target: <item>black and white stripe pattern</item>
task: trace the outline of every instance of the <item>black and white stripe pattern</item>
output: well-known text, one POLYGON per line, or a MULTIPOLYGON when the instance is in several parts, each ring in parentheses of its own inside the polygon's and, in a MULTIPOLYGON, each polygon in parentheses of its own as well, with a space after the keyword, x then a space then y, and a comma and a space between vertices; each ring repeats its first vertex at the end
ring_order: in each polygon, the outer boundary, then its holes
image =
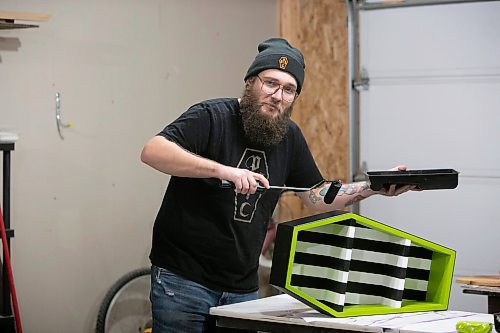
POLYGON ((407 300, 424 301, 426 300, 426 294, 430 272, 433 252, 422 247, 412 244, 409 255, 408 266, 408 270, 405 282, 405 288, 403 298, 407 300))
POLYGON ((403 299, 424 300, 432 255, 432 251, 411 244, 411 240, 366 227, 352 219, 298 232, 292 270, 291 285, 313 298, 323 303, 336 311, 342 311, 345 305, 366 304, 381 304, 397 308, 401 307, 403 299))

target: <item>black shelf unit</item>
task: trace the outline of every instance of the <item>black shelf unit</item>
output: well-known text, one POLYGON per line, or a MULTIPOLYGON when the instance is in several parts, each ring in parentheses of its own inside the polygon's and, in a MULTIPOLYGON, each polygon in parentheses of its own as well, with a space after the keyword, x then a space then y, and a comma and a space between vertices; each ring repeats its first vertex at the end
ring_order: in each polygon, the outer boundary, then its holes
MULTIPOLYGON (((10 198, 11 154, 15 147, 15 143, 0 143, 0 148, 3 154, 3 197, 2 210, 5 227, 7 238, 7 247, 10 253, 10 240, 14 235, 14 230, 10 228, 10 198)), ((6 264, 4 259, 1 265, 0 272, 0 331, 3 333, 15 333, 15 321, 12 313, 11 294, 8 280, 6 264)))

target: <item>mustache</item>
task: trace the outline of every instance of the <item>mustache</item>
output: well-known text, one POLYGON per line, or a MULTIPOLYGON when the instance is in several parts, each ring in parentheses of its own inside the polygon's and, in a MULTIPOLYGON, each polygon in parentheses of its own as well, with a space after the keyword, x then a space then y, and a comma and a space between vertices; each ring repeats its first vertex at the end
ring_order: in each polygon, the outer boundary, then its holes
POLYGON ((279 107, 277 103, 263 102, 258 106, 267 106, 277 110, 279 109, 279 107))

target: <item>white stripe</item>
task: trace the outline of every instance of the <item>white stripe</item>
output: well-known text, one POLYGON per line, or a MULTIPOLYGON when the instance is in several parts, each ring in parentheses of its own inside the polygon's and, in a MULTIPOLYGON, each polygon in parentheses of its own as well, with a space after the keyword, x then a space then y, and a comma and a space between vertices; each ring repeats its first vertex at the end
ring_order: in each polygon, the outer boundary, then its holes
POLYGON ((369 273, 364 273, 351 271, 349 274, 348 281, 364 283, 373 285, 377 285, 389 287, 389 288, 399 290, 403 290, 405 286, 405 279, 400 279, 393 277, 388 276, 369 273))
POLYGON ((428 281, 417 280, 408 278, 405 281, 405 289, 409 289, 423 291, 427 291, 428 281))
POLYGON ((345 296, 344 294, 340 294, 332 291, 321 289, 303 287, 296 288, 308 295, 320 301, 327 301, 338 305, 343 306, 345 302, 345 296))
POLYGON ((325 278, 343 283, 347 283, 348 279, 348 272, 333 269, 325 267, 314 266, 308 265, 302 265, 294 264, 292 267, 292 274, 316 277, 325 278))
POLYGON ((426 270, 430 270, 432 260, 409 257, 408 266, 408 267, 422 269, 426 270))
POLYGON ((409 246, 411 244, 411 240, 397 236, 381 231, 373 229, 360 228, 356 228, 355 237, 358 238, 363 239, 380 241, 393 243, 405 246, 409 246))
POLYGON ((369 262, 376 263, 386 264, 402 268, 406 268, 408 263, 407 257, 400 256, 396 255, 377 252, 373 252, 364 250, 353 250, 352 255, 352 260, 356 260, 369 262))
POLYGON ((319 227, 311 228, 313 229, 308 229, 308 231, 321 233, 324 234, 331 234, 333 235, 346 237, 353 238, 355 230, 355 227, 349 226, 345 226, 334 223, 332 224, 324 225, 319 227))
POLYGON ((351 256, 352 250, 344 248, 332 246, 306 242, 298 241, 296 244, 296 252, 304 253, 313 254, 332 257, 341 259, 346 260, 351 260, 351 256))

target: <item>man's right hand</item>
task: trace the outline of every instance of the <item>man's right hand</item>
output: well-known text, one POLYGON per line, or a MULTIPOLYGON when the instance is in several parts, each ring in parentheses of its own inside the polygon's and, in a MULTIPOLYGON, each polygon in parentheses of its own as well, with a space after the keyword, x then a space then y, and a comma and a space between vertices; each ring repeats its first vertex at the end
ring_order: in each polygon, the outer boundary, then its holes
POLYGON ((250 170, 231 167, 226 166, 224 169, 220 178, 224 180, 228 180, 234 184, 234 189, 236 193, 247 194, 254 194, 257 190, 259 184, 265 188, 269 188, 269 181, 261 174, 250 171, 250 170))

